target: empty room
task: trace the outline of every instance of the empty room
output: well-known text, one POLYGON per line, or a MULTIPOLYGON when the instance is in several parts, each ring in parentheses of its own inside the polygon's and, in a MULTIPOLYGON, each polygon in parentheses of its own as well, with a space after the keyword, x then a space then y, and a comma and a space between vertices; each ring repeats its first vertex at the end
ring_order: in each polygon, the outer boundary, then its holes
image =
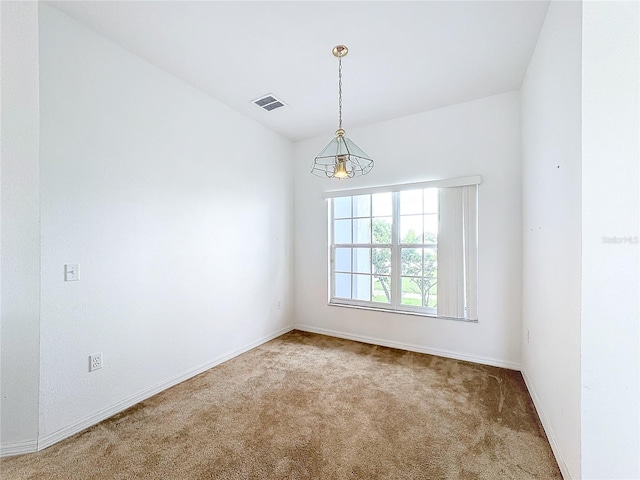
POLYGON ((1 1, 1 255, 0 476, 4 479, 563 479, 640 480, 640 261, 639 257, 640 163, 640 3, 636 1, 103 1, 1 1))

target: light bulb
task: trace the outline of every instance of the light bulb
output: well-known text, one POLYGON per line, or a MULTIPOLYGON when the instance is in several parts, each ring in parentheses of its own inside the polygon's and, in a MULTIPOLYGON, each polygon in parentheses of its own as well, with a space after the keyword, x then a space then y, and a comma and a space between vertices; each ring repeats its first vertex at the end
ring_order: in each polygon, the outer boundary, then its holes
POLYGON ((334 170, 334 178, 348 178, 350 173, 347 169, 346 164, 346 159, 347 159, 346 155, 340 155, 336 157, 336 162, 334 170))

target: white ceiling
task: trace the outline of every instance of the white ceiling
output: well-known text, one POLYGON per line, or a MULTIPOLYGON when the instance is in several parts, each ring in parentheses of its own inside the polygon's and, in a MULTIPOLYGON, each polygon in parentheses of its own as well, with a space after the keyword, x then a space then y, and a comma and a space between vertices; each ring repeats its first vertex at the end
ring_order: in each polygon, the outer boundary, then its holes
POLYGON ((549 1, 426 1, 422 2, 376 1, 337 2, 151 1, 89 1, 65 2, 55 1, 53 5, 134 53, 251 118, 294 141, 324 134, 331 136, 337 127, 337 59, 330 53, 334 45, 343 44, 349 46, 349 54, 343 61, 344 129, 399 117, 519 88, 546 14, 549 1), (267 113, 250 102, 268 92, 282 99, 288 106, 267 113))

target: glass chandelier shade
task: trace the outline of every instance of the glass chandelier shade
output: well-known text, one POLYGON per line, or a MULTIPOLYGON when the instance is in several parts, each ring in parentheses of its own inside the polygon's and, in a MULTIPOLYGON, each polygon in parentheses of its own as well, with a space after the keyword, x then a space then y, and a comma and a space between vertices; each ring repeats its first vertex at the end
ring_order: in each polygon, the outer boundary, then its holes
POLYGON ((352 141, 348 138, 344 136, 344 130, 337 130, 336 135, 322 151, 315 157, 312 168, 312 173, 320 177, 335 178, 351 178, 358 176, 367 174, 373 167, 374 161, 352 141))
POLYGON ((340 45, 333 48, 333 53, 339 60, 339 127, 335 134, 336 135, 322 151, 315 158, 312 165, 311 173, 320 177, 344 179, 364 175, 372 170, 374 163, 370 157, 352 141, 345 136, 345 132, 342 127, 342 57, 346 55, 348 51, 347 47, 340 45))

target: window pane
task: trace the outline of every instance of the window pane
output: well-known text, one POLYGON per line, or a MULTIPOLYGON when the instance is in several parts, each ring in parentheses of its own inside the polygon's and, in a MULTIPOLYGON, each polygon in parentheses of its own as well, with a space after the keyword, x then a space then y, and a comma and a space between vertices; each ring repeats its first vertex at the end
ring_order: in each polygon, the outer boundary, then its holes
POLYGON ((389 191, 389 193, 385 193, 375 194, 372 195, 372 216, 392 216, 392 195, 389 191))
POLYGON ((419 276, 423 276, 423 267, 422 248, 401 248, 401 275, 419 276))
POLYGON ((437 308, 437 278, 424 278, 424 291, 425 289, 424 298, 424 306, 432 308, 437 308))
POLYGON ((430 188, 424 190, 424 213, 431 213, 438 214, 438 188, 430 188))
POLYGON ((351 274, 337 273, 335 275, 335 296, 342 298, 351 298, 351 274))
POLYGON ((438 214, 430 214, 424 216, 424 239, 425 243, 437 243, 438 227, 438 214))
POLYGON ((377 302, 386 303, 390 303, 390 293, 391 289, 390 284, 391 284, 390 277, 386 276, 376 276, 374 280, 372 296, 372 301, 377 302))
POLYGON ((404 244, 423 244, 423 215, 411 215, 409 216, 400 216, 400 242, 404 244))
POLYGON ((334 218, 347 218, 351 217, 351 197, 338 197, 333 199, 334 214, 334 218))
POLYGON ((371 273, 371 249, 367 248, 355 248, 354 253, 353 272, 362 273, 371 273))
POLYGON ((353 220, 353 243, 367 244, 371 244, 371 221, 370 217, 365 219, 359 219, 353 220))
POLYGON ((424 253, 423 276, 428 277, 437 277, 437 250, 434 248, 425 248, 424 253))
POLYGON ((353 196, 353 217, 371 217, 371 195, 361 195, 359 196, 353 196))
POLYGON ((372 257, 373 273, 376 274, 390 275, 391 271, 391 248, 372 248, 372 257))
POLYGON ((348 220, 334 220, 334 243, 339 244, 346 244, 351 243, 351 220, 347 219, 348 220))
POLYGON ((369 301, 371 300, 371 276, 367 275, 353 275, 353 298, 355 299, 369 301))
POLYGON ((409 191, 400 191, 400 215, 411 214, 423 214, 423 190, 411 190, 409 191))
POLYGON ((371 243, 386 244, 392 244, 392 217, 380 217, 378 218, 373 218, 372 226, 373 242, 371 243))
POLYGON ((419 278, 401 277, 402 284, 401 301, 402 304, 409 305, 422 306, 422 295, 423 279, 419 278))
POLYGON ((335 270, 345 272, 351 272, 351 248, 335 248, 335 270))

